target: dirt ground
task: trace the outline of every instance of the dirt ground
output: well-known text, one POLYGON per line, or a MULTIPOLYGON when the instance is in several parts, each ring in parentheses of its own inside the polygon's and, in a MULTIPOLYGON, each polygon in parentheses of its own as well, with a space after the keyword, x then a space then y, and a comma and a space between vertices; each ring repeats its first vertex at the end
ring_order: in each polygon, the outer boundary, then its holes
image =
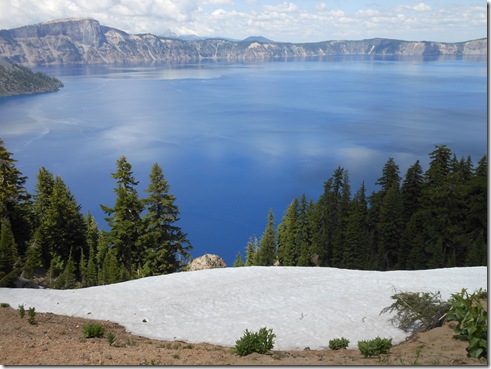
POLYGON ((34 325, 29 324, 26 317, 21 319, 18 311, 10 307, 0 308, 0 364, 7 365, 255 365, 320 365, 324 366, 339 365, 487 365, 481 360, 467 358, 466 351, 467 343, 453 339, 453 330, 447 325, 418 335, 392 348, 390 354, 379 357, 364 358, 358 350, 328 350, 278 351, 274 350, 267 354, 253 354, 243 357, 233 354, 231 347, 223 347, 203 343, 197 344, 178 341, 166 341, 154 340, 130 334, 120 325, 107 321, 99 321, 56 315, 49 313, 36 313, 34 325), (90 322, 97 322, 106 328, 104 338, 84 339, 82 331, 83 327, 90 322), (109 331, 115 335, 115 340, 111 346, 107 338, 109 331))

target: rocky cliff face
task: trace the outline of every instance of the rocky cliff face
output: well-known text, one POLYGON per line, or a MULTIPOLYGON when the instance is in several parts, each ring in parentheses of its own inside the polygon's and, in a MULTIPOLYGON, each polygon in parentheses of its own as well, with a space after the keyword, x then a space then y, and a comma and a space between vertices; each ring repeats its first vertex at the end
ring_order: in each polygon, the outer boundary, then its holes
POLYGON ((374 39, 355 41, 330 41, 315 43, 303 43, 299 44, 267 42, 248 40, 238 42, 216 39, 186 41, 175 38, 158 37, 150 34, 131 35, 116 29, 100 25, 98 21, 91 19, 65 19, 8 30, 0 30, 0 57, 8 61, 28 65, 65 64, 124 63, 159 62, 178 62, 197 61, 205 59, 228 60, 281 59, 293 57, 299 58, 332 55, 366 54, 419 56, 426 55, 487 55, 487 39, 482 39, 458 43, 414 42, 386 39, 374 39))

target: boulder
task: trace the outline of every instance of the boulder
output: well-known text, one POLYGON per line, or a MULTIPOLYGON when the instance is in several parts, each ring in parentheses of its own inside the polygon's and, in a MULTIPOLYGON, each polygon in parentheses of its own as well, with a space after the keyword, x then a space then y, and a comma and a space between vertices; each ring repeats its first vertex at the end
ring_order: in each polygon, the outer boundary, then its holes
POLYGON ((207 269, 224 268, 228 267, 224 261, 220 256, 212 254, 206 254, 193 260, 188 266, 187 271, 193 271, 207 269))

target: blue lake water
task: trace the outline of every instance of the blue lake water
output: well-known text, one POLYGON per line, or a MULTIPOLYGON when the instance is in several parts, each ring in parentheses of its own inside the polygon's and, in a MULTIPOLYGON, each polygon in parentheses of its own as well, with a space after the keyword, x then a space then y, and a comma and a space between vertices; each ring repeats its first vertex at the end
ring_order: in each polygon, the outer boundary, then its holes
POLYGON ((38 69, 60 78, 66 86, 57 93, 28 96, 0 98, 0 136, 18 161, 17 166, 28 178, 28 188, 33 192, 39 167, 43 166, 63 178, 82 207, 95 215, 100 226, 106 227, 99 204, 114 205, 114 183, 112 176, 117 158, 124 154, 133 167, 135 177, 140 181, 139 194, 143 197, 152 163, 159 162, 181 209, 180 225, 194 246, 193 257, 208 253, 220 254, 230 266, 239 250, 244 254, 249 236, 255 234, 260 237, 266 224, 267 210, 272 207, 278 225, 286 208, 293 198, 305 194, 316 201, 322 192, 324 183, 338 165, 350 171, 352 192, 356 191, 364 180, 370 194, 387 158, 394 157, 403 174, 419 158, 425 169, 435 144, 447 144, 457 156, 471 155, 475 163, 487 150, 487 58, 459 59, 435 59, 380 57, 332 57, 320 60, 239 64, 216 63, 140 66, 75 66, 38 69))

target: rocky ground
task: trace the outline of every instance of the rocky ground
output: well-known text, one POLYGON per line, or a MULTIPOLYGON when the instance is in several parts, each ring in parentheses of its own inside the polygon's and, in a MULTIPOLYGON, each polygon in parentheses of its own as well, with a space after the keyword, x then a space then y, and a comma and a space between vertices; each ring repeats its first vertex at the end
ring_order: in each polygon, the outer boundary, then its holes
POLYGON ((327 349, 323 350, 275 351, 262 355, 256 353, 243 357, 233 354, 231 347, 222 347, 204 343, 194 344, 178 341, 166 341, 154 340, 130 334, 120 325, 107 321, 96 321, 44 313, 36 313, 34 325, 29 324, 26 317, 21 319, 18 311, 10 307, 2 307, 0 311, 0 364, 9 365, 239 365, 391 365, 487 365, 481 360, 467 358, 466 351, 467 343, 453 339, 453 331, 448 324, 424 333, 419 334, 392 348, 390 354, 380 357, 364 358, 358 350, 346 350, 334 351, 327 349), (106 328, 104 338, 84 339, 82 331, 84 326, 90 322, 98 322, 106 328), (114 332, 115 342, 111 346, 107 339, 108 332, 114 332))

